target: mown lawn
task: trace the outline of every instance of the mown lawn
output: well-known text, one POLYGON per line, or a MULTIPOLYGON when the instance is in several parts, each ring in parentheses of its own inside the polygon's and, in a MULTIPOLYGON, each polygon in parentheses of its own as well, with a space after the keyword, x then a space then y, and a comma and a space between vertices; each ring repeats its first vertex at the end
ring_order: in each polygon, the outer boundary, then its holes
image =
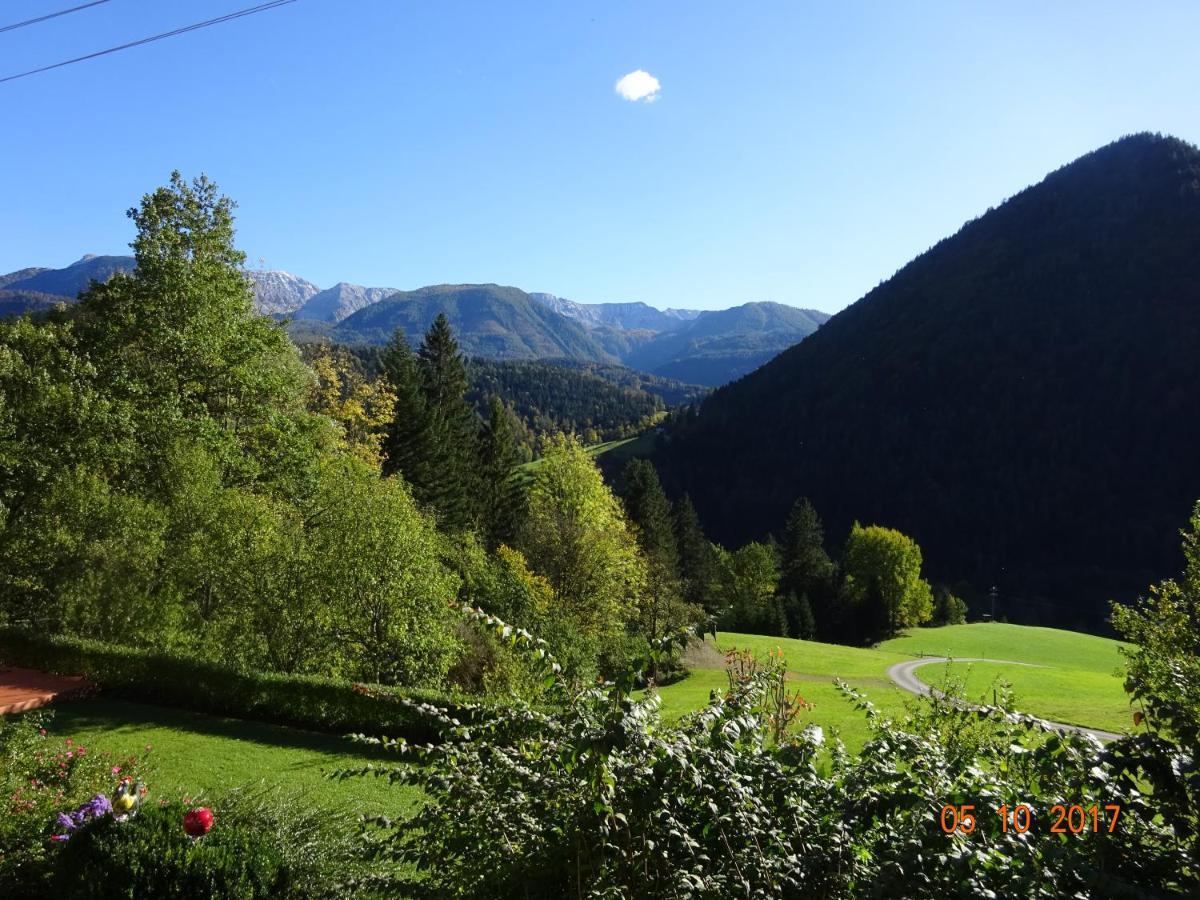
MULTIPOLYGON (((732 648, 750 649, 760 656, 781 649, 794 684, 814 707, 800 718, 800 724, 814 723, 838 732, 851 750, 861 747, 868 735, 865 718, 832 683, 839 678, 861 691, 887 716, 900 716, 913 696, 893 685, 886 675, 889 665, 919 656, 981 657, 1027 663, 1040 668, 978 663, 933 664, 917 673, 925 682, 940 686, 948 676, 963 681, 966 698, 990 702, 999 679, 1011 684, 1016 708, 1045 718, 1120 732, 1132 727, 1131 711, 1122 685, 1120 643, 1096 636, 1053 629, 993 623, 972 624, 916 630, 869 649, 755 635, 718 633, 714 646, 721 653, 732 648)), ((727 679, 717 655, 710 654, 708 663, 693 667, 687 679, 661 689, 664 717, 672 721, 707 704, 711 690, 727 688, 727 679)))
POLYGON ((323 776, 332 770, 372 763, 387 763, 391 756, 354 743, 350 739, 267 724, 205 715, 100 696, 56 705, 47 731, 76 740, 90 749, 108 751, 117 756, 142 753, 148 745, 152 774, 147 786, 159 798, 211 796, 233 787, 252 785, 276 787, 329 810, 396 816, 413 808, 421 796, 417 790, 402 786, 391 787, 376 778, 330 781, 323 776))
POLYGON ((1049 666, 1058 666, 1111 674, 1123 665, 1120 642, 1102 637, 1058 629, 997 623, 972 623, 938 628, 916 629, 879 645, 878 650, 911 656, 930 655, 956 657, 978 657, 1009 660, 1049 666))

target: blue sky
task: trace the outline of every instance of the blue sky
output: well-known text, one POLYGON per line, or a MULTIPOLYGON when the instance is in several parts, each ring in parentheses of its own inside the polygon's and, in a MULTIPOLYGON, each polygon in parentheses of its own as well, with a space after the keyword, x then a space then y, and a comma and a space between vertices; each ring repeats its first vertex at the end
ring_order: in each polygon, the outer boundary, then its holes
MULTIPOLYGON (((30 265, 63 266, 86 252, 123 253, 132 234, 123 212, 177 168, 189 175, 205 171, 239 202, 239 242, 255 265, 286 269, 326 287, 340 280, 407 289, 430 283, 495 281, 584 301, 641 300, 659 306, 717 308, 764 299, 836 312, 937 240, 1054 168, 1125 133, 1150 129, 1200 141, 1200 70, 1194 62, 1200 3, 1020 3, 580 2, 401 2, 394 0, 303 0, 280 9, 0 86, 5 127, 0 144, 0 273, 30 265), (613 88, 619 78, 639 69, 662 85, 653 102, 624 100, 613 88)), ((98 7, 0 35, 0 77, 253 5, 254 0, 114 0, 98 7)), ((72 0, 8 0, 0 5, 0 26, 74 5, 72 0)))

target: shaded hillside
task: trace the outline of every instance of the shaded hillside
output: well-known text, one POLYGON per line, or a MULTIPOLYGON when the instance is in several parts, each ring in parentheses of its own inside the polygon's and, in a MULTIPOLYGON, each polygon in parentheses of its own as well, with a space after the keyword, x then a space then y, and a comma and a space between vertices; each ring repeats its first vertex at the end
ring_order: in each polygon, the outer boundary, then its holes
POLYGON ((24 290, 12 290, 0 288, 0 318, 11 316, 22 315, 27 313, 35 315, 46 312, 60 303, 67 302, 65 298, 54 295, 24 290))
POLYGON ((630 366, 687 382, 715 386, 726 383, 752 371, 811 334, 830 317, 825 313, 768 302, 755 302, 719 311, 707 311, 676 329, 657 336, 626 355, 623 360, 630 366))
POLYGON ((807 494, 826 519, 831 541, 841 541, 854 519, 896 526, 919 540, 935 577, 1001 588, 1001 612, 1017 620, 1101 626, 1110 597, 1128 598, 1153 578, 1179 569, 1177 532, 1200 493, 1200 220, 1200 151, 1176 139, 1138 134, 1083 157, 962 228, 764 368, 712 394, 696 417, 680 422, 657 462, 675 491, 689 490, 714 538, 733 543, 781 528, 792 500, 807 494))
POLYGON ((22 281, 49 270, 42 267, 31 267, 0 275, 0 288, 5 288, 11 284, 22 281))
POLYGON ((595 361, 616 362, 615 358, 598 344, 580 324, 553 311, 517 288, 490 285, 440 285, 395 293, 347 317, 330 332, 331 339, 344 343, 385 343, 396 328, 402 328, 411 341, 416 344, 438 314, 445 313, 463 352, 468 355, 500 359, 528 359, 560 357, 595 361))
POLYGON ((135 268, 133 256, 98 256, 89 254, 64 269, 53 269, 31 270, 37 273, 5 285, 8 289, 40 293, 75 299, 80 292, 86 289, 92 280, 103 282, 119 272, 129 272, 135 268))

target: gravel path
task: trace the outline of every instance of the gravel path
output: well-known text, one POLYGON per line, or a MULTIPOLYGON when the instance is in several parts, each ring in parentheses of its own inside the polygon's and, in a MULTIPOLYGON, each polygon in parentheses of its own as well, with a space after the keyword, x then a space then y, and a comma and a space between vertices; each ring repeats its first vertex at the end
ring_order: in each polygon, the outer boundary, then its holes
MULTIPOLYGON (((982 662, 1043 668, 1033 664, 1004 660, 976 658, 923 657, 917 659, 896 663, 888 668, 887 675, 896 685, 913 694, 924 696, 932 695, 940 697, 944 696, 941 692, 922 681, 915 675, 915 670, 923 666, 951 662, 982 662)), ((1040 719, 1044 725, 1055 731, 1085 733, 1105 742, 1119 739, 1122 735, 1101 730, 1040 719)))

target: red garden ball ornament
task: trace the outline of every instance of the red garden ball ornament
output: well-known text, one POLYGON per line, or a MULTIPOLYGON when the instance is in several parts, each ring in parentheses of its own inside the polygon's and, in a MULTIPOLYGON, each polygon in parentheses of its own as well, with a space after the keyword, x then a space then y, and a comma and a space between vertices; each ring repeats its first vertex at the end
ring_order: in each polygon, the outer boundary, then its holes
POLYGON ((188 810, 184 817, 183 826, 185 831, 191 838, 200 838, 209 832, 215 819, 210 809, 203 807, 188 810))

